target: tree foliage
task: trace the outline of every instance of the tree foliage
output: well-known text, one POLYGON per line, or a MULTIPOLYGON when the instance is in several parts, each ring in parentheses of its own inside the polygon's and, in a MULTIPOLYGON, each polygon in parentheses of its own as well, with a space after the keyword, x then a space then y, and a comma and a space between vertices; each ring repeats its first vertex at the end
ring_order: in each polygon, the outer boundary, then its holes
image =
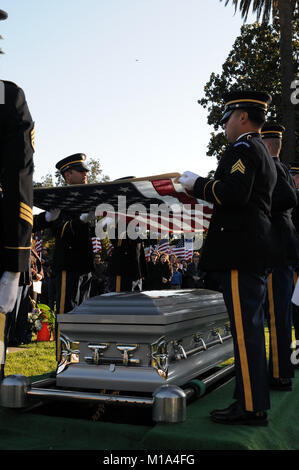
MULTIPOLYGON (((279 1, 277 0, 231 0, 235 8, 235 13, 239 7, 241 15, 246 22, 250 8, 252 8, 252 12, 256 15, 258 22, 262 17, 262 22, 269 23, 271 15, 274 19, 279 12, 279 1)), ((290 2, 292 10, 299 7, 299 0, 283 0, 286 2, 290 2)), ((225 6, 227 6, 230 0, 225 0, 225 6)))
MULTIPOLYGON (((268 91, 272 96, 272 102, 267 119, 282 122, 281 73, 281 66, 279 46, 279 31, 278 24, 275 20, 273 25, 269 25, 256 23, 242 26, 240 35, 236 39, 231 51, 222 67, 221 74, 212 73, 209 80, 204 88, 204 96, 198 102, 208 110, 208 124, 214 127, 215 132, 212 131, 207 154, 211 156, 220 156, 223 152, 227 142, 219 123, 224 111, 222 96, 225 92, 243 89, 243 90, 252 89, 259 91, 268 91)), ((293 41, 294 61, 299 58, 299 36, 298 29, 294 26, 293 41)), ((299 134, 297 141, 299 147, 299 134)), ((299 111, 297 106, 297 117, 299 111)))

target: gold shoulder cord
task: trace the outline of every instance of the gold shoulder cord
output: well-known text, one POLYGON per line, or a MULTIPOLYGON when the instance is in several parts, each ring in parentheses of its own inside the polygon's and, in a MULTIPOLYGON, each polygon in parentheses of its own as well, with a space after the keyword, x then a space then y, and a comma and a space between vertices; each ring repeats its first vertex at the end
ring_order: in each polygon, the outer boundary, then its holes
POLYGON ((219 180, 215 180, 212 186, 212 192, 217 203, 220 205, 222 204, 218 197, 216 196, 215 191, 215 186, 218 181, 219 183, 219 180))
POLYGON ((206 188, 208 185, 210 183, 214 181, 215 180, 211 179, 205 184, 203 191, 203 199, 206 200, 206 188))

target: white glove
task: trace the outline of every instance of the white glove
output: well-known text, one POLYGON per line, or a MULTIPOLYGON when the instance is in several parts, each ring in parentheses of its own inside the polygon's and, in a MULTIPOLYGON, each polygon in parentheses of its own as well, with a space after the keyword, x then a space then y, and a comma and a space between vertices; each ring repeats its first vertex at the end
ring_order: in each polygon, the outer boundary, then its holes
POLYGON ((45 218, 47 222, 51 222, 56 220, 59 216, 61 211, 60 209, 51 209, 51 210, 46 212, 45 214, 45 218))
POLYGON ((86 223, 93 219, 95 216, 94 211, 90 211, 89 213, 84 213, 80 215, 80 220, 84 223, 86 223))
POLYGON ((11 272, 5 271, 2 275, 0 282, 0 312, 5 314, 12 311, 15 305, 17 297, 19 284, 20 272, 11 272))
POLYGON ((178 180, 186 190, 192 190, 194 186, 195 182, 199 176, 199 175, 196 174, 189 171, 187 171, 183 173, 178 180))

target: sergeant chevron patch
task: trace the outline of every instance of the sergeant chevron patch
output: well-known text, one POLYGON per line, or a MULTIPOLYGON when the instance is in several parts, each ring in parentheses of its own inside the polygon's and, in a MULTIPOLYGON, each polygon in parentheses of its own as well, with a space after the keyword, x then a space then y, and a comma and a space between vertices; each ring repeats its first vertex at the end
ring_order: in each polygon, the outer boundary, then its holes
POLYGON ((237 171, 239 171, 243 174, 245 174, 245 167, 240 158, 232 167, 231 169, 231 173, 233 173, 237 171))

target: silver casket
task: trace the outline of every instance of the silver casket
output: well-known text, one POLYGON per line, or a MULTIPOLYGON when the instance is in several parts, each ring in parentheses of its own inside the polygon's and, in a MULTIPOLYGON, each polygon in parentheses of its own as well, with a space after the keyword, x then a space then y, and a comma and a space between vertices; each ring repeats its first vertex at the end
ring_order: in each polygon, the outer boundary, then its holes
POLYGON ((58 322, 61 339, 61 360, 57 370, 56 386, 69 389, 98 390, 105 389, 132 392, 153 392, 164 384, 182 386, 233 356, 233 347, 228 316, 222 295, 217 292, 201 289, 114 293, 91 298, 67 314, 58 314, 58 322))

